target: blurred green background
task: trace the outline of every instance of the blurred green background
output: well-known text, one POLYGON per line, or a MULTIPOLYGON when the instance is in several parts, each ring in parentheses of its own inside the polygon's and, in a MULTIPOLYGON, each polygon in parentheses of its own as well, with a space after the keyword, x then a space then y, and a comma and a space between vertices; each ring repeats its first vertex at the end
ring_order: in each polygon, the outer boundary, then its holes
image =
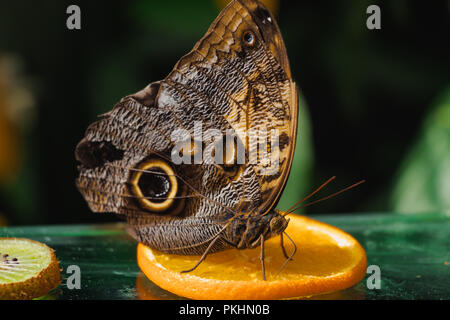
MULTIPOLYGON (((338 178, 320 194, 327 195, 361 179, 368 180, 365 184, 338 197, 307 208, 303 213, 347 213, 385 211, 400 213, 450 211, 450 51, 448 47, 450 1, 425 2, 404 0, 388 1, 347 1, 267 1, 278 18, 287 48, 293 74, 301 93, 299 137, 292 174, 278 208, 287 209, 333 175, 338 178), (381 30, 368 30, 366 8, 373 3, 381 7, 381 30)), ((189 51, 207 29, 226 1, 202 0, 137 0, 116 2, 104 1, 71 1, 45 0, 38 3, 20 0, 12 2, 0 0, 0 225, 75 223, 116 220, 113 215, 92 214, 75 187, 76 167, 74 149, 88 125, 100 114, 110 110, 121 97, 139 90, 151 82, 165 77, 180 57, 189 51), (71 4, 80 5, 82 30, 72 31, 66 28, 66 8, 71 4)))

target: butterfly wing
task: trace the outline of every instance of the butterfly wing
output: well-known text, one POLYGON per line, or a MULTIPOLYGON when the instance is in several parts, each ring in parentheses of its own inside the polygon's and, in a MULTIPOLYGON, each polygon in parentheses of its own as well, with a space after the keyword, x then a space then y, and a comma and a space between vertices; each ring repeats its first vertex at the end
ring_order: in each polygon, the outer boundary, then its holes
MULTIPOLYGON (((236 214, 265 213, 275 206, 286 183, 291 165, 297 128, 297 97, 296 86, 292 80, 285 47, 276 22, 268 10, 257 1, 243 0, 233 2, 223 10, 204 36, 187 55, 181 58, 172 71, 165 79, 151 84, 139 92, 124 98, 100 120, 89 127, 84 138, 77 147, 76 156, 80 163, 77 185, 92 210, 98 212, 114 212, 126 216, 130 226, 130 232, 137 240, 162 251, 189 254, 200 254, 205 246, 226 224, 236 214), (230 130, 236 133, 236 139, 245 149, 245 164, 226 165, 194 160, 198 154, 208 150, 205 141, 218 132, 223 136, 230 130), (174 140, 174 133, 185 132, 195 139, 191 143, 192 163, 175 163, 173 156, 177 144, 174 140), (258 134, 266 131, 268 136, 273 130, 277 132, 278 144, 263 143, 269 150, 269 163, 260 160, 267 158, 267 154, 262 154, 259 147, 260 141, 252 139, 248 133, 253 130, 258 134), (195 144, 196 131, 199 125, 203 133, 202 142, 195 144)), ((217 242, 214 252, 226 247, 226 243, 217 242)))
POLYGON ((209 97, 214 97, 214 111, 222 116, 231 127, 237 132, 249 155, 249 165, 258 179, 258 191, 244 189, 238 211, 248 211, 257 209, 259 213, 267 212, 276 206, 289 175, 295 147, 298 113, 298 98, 296 86, 291 77, 291 73, 285 46, 278 26, 273 16, 260 2, 251 0, 232 1, 213 23, 205 35, 194 47, 192 51, 180 60, 166 81, 196 89, 188 91, 195 95, 199 92, 209 97), (278 142, 273 151, 269 143, 272 131, 278 142), (257 139, 263 137, 265 131, 270 137, 266 138, 267 146, 257 139), (250 44, 245 41, 248 35, 254 38, 250 44), (265 147, 269 154, 261 154, 265 147), (271 161, 264 162, 268 155, 271 161))

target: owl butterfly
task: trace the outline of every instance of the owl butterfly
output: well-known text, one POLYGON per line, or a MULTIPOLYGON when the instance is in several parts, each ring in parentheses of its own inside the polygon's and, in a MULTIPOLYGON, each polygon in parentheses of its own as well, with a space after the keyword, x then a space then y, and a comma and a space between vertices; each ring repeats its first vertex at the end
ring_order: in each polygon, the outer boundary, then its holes
MULTIPOLYGON (((136 240, 162 252, 186 255, 203 255, 198 264, 192 270, 210 253, 232 248, 243 249, 261 246, 263 273, 264 278, 264 241, 274 236, 281 235, 281 240, 289 221, 275 207, 286 184, 294 154, 298 112, 298 98, 296 86, 292 79, 286 50, 280 31, 274 18, 264 5, 254 0, 234 0, 222 11, 205 34, 189 53, 182 57, 165 79, 151 83, 141 91, 123 98, 110 112, 88 127, 84 138, 76 148, 76 158, 80 163, 76 184, 93 212, 114 212, 126 218, 129 232, 136 240), (199 122, 203 132, 219 132, 223 137, 234 131, 232 143, 226 143, 222 154, 224 162, 208 162, 200 155, 208 149, 205 138, 190 140, 181 149, 176 149, 178 142, 173 139, 174 133, 181 129, 196 137, 195 130, 199 122), (265 145, 270 157, 263 156, 256 142, 247 133, 252 132, 276 132, 277 136, 265 145), (173 160, 181 150, 193 159, 202 161, 186 161, 179 163, 173 160), (273 153, 277 158, 276 170, 267 174, 267 160, 273 160, 273 153), (249 161, 254 154, 259 161, 249 161)), ((212 144, 211 154, 220 154, 216 144, 212 144)))

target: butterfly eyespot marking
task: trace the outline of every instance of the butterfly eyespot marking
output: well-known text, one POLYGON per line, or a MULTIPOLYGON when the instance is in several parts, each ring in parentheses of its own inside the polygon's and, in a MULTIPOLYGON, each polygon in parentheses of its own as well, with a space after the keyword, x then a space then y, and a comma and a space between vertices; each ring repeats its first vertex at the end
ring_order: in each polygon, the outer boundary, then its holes
POLYGON ((192 163, 195 161, 195 157, 200 154, 201 154, 204 147, 202 142, 197 140, 188 140, 190 141, 183 142, 178 145, 177 146, 173 151, 178 153, 178 157, 183 160, 187 162, 184 163, 192 163))
POLYGON ((240 176, 243 168, 242 164, 246 163, 245 162, 245 148, 242 142, 238 136, 226 134, 219 140, 214 144, 211 154, 214 159, 215 163, 218 164, 221 169, 221 171, 229 177, 236 179, 240 176))
POLYGON ((272 19, 270 14, 265 8, 259 7, 254 11, 253 10, 253 14, 257 19, 257 20, 262 22, 264 24, 272 24, 272 19))
POLYGON ((85 138, 77 146, 75 152, 75 156, 77 160, 84 166, 89 169, 92 169, 103 165, 108 162, 111 162, 123 159, 124 151, 120 150, 114 146, 112 142, 108 141, 90 141, 85 138))
POLYGON ((232 178, 232 180, 237 180, 240 176, 243 170, 243 166, 238 164, 228 165, 227 165, 223 164, 225 165, 221 165, 221 167, 224 173, 230 178, 232 178))
POLYGON ((231 167, 235 165, 237 163, 238 159, 238 146, 234 137, 226 136, 225 136, 223 142, 224 140, 223 157, 223 163, 225 167, 231 167))
POLYGON ((143 209, 157 213, 161 213, 166 211, 171 208, 175 200, 174 199, 178 192, 178 183, 173 168, 166 162, 159 159, 151 159, 139 165, 133 174, 131 180, 131 191, 136 196, 139 203, 143 209))
POLYGON ((252 47, 254 46, 256 42, 256 38, 254 33, 252 31, 248 30, 244 32, 242 38, 244 45, 248 47, 252 47))

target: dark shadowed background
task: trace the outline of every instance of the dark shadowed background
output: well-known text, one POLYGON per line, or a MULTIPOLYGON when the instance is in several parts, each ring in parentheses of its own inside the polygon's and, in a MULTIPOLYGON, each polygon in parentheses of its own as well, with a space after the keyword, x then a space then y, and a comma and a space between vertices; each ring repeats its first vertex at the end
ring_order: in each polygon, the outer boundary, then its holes
MULTIPOLYGON (((404 213, 450 211, 450 51, 448 47, 450 2, 446 1, 353 1, 268 1, 276 13, 287 48, 293 75, 301 92, 299 142, 289 184, 279 206, 285 209, 308 194, 334 174, 338 178, 320 194, 327 195, 361 179, 368 180, 365 184, 337 197, 306 209, 303 213, 347 213, 384 211, 404 213), (381 30, 368 30, 366 7, 375 3, 381 7, 381 30)), ((180 57, 189 51, 207 29, 222 7, 224 1, 205 0, 125 1, 9 1, 0 0, 0 225, 74 223, 116 220, 113 215, 92 214, 75 187, 76 167, 74 149, 89 124, 96 120, 96 116, 109 110, 124 96, 139 90, 151 82, 165 77, 180 57), (72 3, 81 7, 81 30, 68 30, 66 9, 72 3)))

